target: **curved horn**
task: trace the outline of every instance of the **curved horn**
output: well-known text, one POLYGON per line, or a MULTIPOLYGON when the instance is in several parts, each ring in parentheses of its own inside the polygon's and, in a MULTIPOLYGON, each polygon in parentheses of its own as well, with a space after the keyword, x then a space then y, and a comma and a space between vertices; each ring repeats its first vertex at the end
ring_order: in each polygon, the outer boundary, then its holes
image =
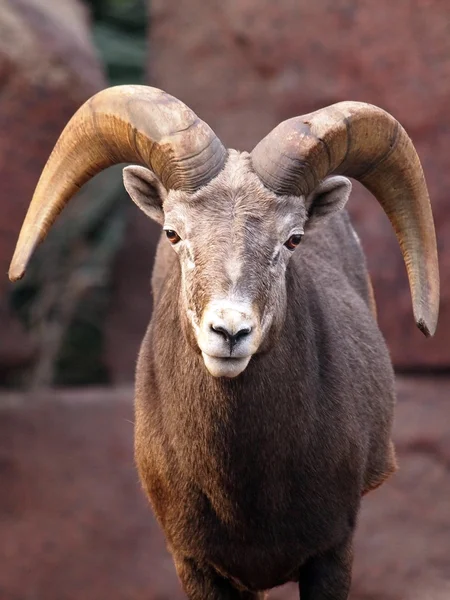
POLYGON ((394 117, 376 106, 357 102, 342 102, 309 114, 282 122, 255 147, 252 153, 253 166, 264 185, 278 194, 307 195, 327 176, 332 173, 347 175, 358 180, 375 195, 391 222, 400 245, 408 274, 416 323, 426 336, 433 335, 437 324, 439 300, 439 277, 435 231, 427 188, 419 158, 408 135, 394 117))
POLYGON ((221 169, 226 159, 226 150, 211 129, 180 101, 158 89, 145 86, 126 85, 109 88, 98 93, 88 100, 73 116, 63 131, 42 173, 22 227, 9 272, 9 278, 13 281, 22 277, 34 249, 45 237, 56 217, 81 186, 99 172, 117 163, 128 162, 138 163, 151 168, 167 189, 177 189, 192 192, 209 182, 221 169))

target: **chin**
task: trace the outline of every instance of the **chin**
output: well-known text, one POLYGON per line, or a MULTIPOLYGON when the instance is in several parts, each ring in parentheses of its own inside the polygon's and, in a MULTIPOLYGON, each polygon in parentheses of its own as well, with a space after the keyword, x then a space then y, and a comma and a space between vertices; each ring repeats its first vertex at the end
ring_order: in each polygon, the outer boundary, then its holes
POLYGON ((251 358, 251 356, 236 358, 229 358, 213 357, 203 352, 202 353, 204 362, 207 369, 212 376, 218 378, 222 377, 229 378, 234 378, 241 374, 246 368, 251 358))

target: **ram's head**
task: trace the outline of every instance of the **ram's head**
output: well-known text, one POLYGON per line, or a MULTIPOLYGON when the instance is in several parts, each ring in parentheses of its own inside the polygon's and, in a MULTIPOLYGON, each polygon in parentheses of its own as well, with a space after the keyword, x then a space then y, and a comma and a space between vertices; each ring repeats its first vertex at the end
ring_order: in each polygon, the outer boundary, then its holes
POLYGON ((159 90, 142 86, 119 86, 98 93, 81 107, 64 130, 44 170, 24 223, 10 270, 10 279, 20 279, 37 244, 42 241, 59 212, 84 182, 112 164, 129 162, 141 165, 125 168, 123 181, 131 197, 146 214, 162 224, 168 243, 178 255, 181 275, 178 291, 185 331, 192 344, 202 352, 206 366, 212 375, 234 377, 244 370, 253 354, 267 347, 281 329, 287 307, 285 270, 305 231, 345 205, 352 185, 342 174, 358 179, 377 197, 395 229, 408 270, 416 322, 425 334, 433 334, 436 325, 439 289, 434 225, 421 165, 410 139, 396 120, 381 109, 364 103, 344 102, 282 123, 258 144, 251 154, 227 151, 209 127, 181 102, 159 90))

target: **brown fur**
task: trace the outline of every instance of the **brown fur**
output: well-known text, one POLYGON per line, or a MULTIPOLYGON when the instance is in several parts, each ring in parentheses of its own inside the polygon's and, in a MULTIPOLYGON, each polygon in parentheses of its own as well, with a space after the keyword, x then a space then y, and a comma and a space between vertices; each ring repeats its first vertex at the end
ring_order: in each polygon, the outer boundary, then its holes
MULTIPOLYGON (((150 182, 145 202, 161 205, 165 215, 192 202, 195 214, 191 245, 198 265, 186 279, 183 249, 176 254, 162 235, 153 274, 154 313, 139 354, 136 378, 136 460, 141 480, 167 539, 183 587, 190 600, 260 599, 262 591, 289 581, 299 581, 302 600, 347 600, 351 577, 352 540, 362 495, 381 484, 395 469, 394 449, 390 440, 395 393, 393 372, 387 348, 374 318, 365 260, 345 211, 337 212, 321 225, 313 219, 316 198, 296 199, 305 230, 304 240, 269 286, 264 261, 268 259, 270 234, 278 224, 266 222, 282 201, 254 183, 250 173, 234 179, 225 173, 192 199, 165 195, 156 182, 150 182), (239 240, 240 224, 253 205, 263 219, 248 234, 242 280, 235 284, 252 290, 260 311, 275 311, 271 329, 246 369, 235 379, 213 378, 206 369, 186 315, 191 295, 197 310, 216 288, 225 285, 221 259, 235 248, 226 244, 234 227, 239 240), (307 222, 303 203, 311 216, 307 222)), ((185 223, 189 223, 191 208, 186 208, 185 223)))
POLYGON ((376 471, 372 473, 368 471, 366 473, 364 487, 362 494, 363 496, 379 487, 392 475, 398 470, 398 466, 395 449, 393 442, 391 441, 389 445, 388 458, 386 466, 386 471, 382 473, 376 471))

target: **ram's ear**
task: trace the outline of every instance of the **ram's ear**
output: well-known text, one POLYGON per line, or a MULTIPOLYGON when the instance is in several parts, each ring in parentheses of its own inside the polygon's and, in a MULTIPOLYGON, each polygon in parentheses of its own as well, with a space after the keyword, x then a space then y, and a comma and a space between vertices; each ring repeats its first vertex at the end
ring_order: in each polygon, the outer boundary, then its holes
POLYGON ((322 218, 327 217, 340 210, 344 207, 351 193, 352 185, 349 179, 341 176, 334 176, 324 179, 307 198, 306 202, 309 218, 309 222, 314 223, 319 222, 322 218))
POLYGON ((153 172, 146 168, 132 165, 124 168, 123 173, 123 177, 124 185, 131 198, 140 209, 148 216, 160 224, 164 223, 163 203, 167 195, 167 192, 153 172))

